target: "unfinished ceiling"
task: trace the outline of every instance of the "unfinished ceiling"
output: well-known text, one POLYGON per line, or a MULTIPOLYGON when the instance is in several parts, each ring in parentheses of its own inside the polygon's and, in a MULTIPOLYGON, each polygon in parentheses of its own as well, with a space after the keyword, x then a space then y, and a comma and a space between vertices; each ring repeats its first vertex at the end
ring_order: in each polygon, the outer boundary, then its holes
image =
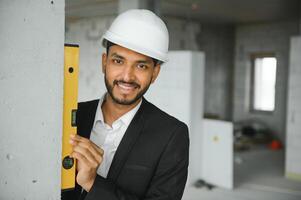
MULTIPOLYGON (((156 4, 160 11, 160 15, 165 16, 189 19, 212 23, 230 23, 234 24, 241 23, 248 23, 287 20, 292 19, 296 19, 300 17, 301 4, 301 0, 224 0, 165 0, 163 1, 156 1, 156 4)), ((66 15, 67 19, 74 19, 99 16, 116 15, 118 12, 118 0, 66 0, 66 15)), ((144 0, 144 2, 153 2, 156 0, 144 0)))

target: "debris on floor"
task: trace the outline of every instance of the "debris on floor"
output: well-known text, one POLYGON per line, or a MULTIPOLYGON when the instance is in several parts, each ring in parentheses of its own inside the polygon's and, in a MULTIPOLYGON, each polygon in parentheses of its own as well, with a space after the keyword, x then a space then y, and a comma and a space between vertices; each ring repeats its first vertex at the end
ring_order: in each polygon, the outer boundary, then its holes
POLYGON ((279 144, 275 141, 272 145, 271 143, 275 140, 279 142, 279 141, 276 137, 276 136, 269 127, 260 121, 258 120, 252 119, 254 120, 247 120, 234 123, 234 150, 238 152, 239 151, 246 151, 250 150, 253 146, 262 145, 263 145, 269 148, 274 149, 281 148, 279 144))
POLYGON ((199 179, 201 180, 195 181, 197 182, 193 185, 197 188, 205 188, 209 190, 212 190, 215 186, 209 183, 205 182, 206 181, 199 179))

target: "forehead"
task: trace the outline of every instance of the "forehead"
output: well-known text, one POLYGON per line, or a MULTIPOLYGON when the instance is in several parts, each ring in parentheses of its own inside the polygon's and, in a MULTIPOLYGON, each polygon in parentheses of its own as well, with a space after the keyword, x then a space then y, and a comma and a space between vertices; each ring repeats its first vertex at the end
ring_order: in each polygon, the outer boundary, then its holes
POLYGON ((134 51, 118 45, 114 45, 109 48, 108 57, 113 56, 117 54, 117 55, 122 57, 126 59, 135 60, 140 60, 152 62, 152 58, 150 58, 150 57, 134 51))

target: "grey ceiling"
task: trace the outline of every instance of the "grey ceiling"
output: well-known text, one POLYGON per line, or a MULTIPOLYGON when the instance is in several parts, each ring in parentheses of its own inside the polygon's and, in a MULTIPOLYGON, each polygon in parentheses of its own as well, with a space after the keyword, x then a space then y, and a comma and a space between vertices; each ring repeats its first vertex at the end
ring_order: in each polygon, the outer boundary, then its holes
MULTIPOLYGON (((241 23, 251 23, 258 22, 275 21, 293 19, 298 19, 300 16, 301 4, 301 0, 161 0, 163 1, 156 1, 161 15, 164 16, 176 17, 197 20, 202 22, 215 23, 230 23, 234 24, 241 23)), ((116 15, 118 11, 118 0, 66 0, 66 14, 67 20, 89 17, 109 15, 116 15)), ((143 0, 149 2, 152 0, 143 0)))

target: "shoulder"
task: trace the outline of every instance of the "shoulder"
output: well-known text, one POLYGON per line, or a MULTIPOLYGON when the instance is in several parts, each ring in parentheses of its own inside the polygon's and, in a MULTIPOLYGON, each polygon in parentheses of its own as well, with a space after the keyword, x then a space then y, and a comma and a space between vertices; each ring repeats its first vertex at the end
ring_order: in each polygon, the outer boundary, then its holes
POLYGON ((157 145, 153 153, 158 155, 162 155, 162 152, 166 152, 166 155, 175 155, 175 158, 188 159, 189 145, 189 133, 188 126, 183 122, 168 114, 160 109, 156 106, 149 102, 144 99, 143 105, 142 109, 144 118, 144 130, 142 134, 146 139, 151 146, 157 145))
POLYGON ((142 104, 143 108, 142 108, 146 115, 147 115, 151 117, 156 117, 157 120, 164 120, 162 121, 172 123, 176 124, 180 124, 185 125, 185 123, 179 120, 173 116, 172 116, 159 108, 150 102, 145 99, 143 99, 143 103, 142 104))
POLYGON ((180 132, 184 132, 184 133, 188 134, 188 129, 187 125, 183 122, 163 111, 159 108, 145 99, 143 99, 142 110, 144 113, 143 115, 145 119, 145 125, 153 130, 158 130, 171 133, 180 132))

